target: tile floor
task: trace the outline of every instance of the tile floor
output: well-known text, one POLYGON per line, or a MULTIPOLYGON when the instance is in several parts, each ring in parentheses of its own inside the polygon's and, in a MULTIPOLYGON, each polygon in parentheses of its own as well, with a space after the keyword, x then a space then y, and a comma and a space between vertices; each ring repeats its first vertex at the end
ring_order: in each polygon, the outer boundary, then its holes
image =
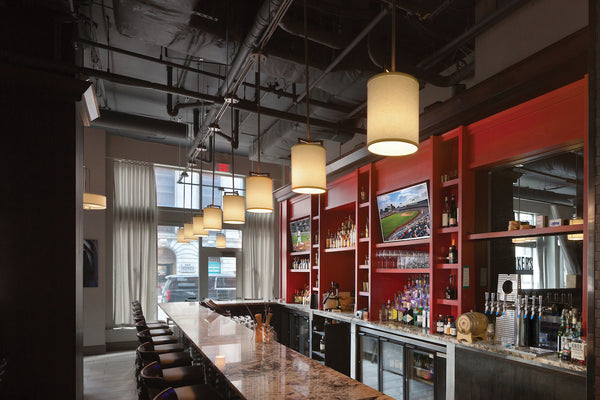
POLYGON ((135 377, 135 351, 124 351, 120 352, 113 352, 105 354, 84 357, 84 400, 137 400, 137 395, 135 377))

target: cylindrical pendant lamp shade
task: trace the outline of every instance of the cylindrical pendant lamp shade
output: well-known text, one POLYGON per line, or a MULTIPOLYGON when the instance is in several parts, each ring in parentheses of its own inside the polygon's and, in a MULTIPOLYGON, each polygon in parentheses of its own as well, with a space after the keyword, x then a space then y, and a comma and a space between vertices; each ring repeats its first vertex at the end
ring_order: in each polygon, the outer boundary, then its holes
POLYGON ((83 210, 102 210, 106 209, 106 196, 102 195, 84 192, 83 195, 83 210))
POLYGON ((419 83, 415 78, 407 74, 396 72, 387 72, 376 75, 369 80, 367 84, 367 147, 370 152, 384 156, 398 156, 411 154, 418 150, 419 136, 419 83))
POLYGON ((211 231, 220 231, 222 228, 222 211, 220 207, 215 205, 208 205, 204 210, 204 229, 211 231))
POLYGON ((184 226, 183 230, 184 232, 184 239, 191 241, 196 240, 197 238, 193 233, 193 223, 185 223, 184 226))
POLYGON ((251 175, 246 178, 246 209, 248 212, 261 213, 269 213, 273 211, 272 180, 269 176, 263 175, 251 175))
POLYGON ((178 228, 177 233, 177 242, 180 243, 189 243, 190 241, 185 239, 184 236, 184 228, 178 228))
POLYGON ((222 200, 223 206, 223 222, 231 224, 245 224, 245 199, 236 192, 231 192, 229 193, 224 193, 222 200))
POLYGON ((220 233, 219 232, 216 236, 216 247, 219 248, 225 248, 226 246, 226 237, 224 234, 220 233))
POLYGON ((203 216, 194 216, 193 219, 193 232, 194 236, 203 237, 208 237, 209 235, 209 231, 205 229, 204 230, 203 216))
POLYGON ((326 150, 322 145, 320 141, 307 141, 299 140, 301 142, 291 147, 291 187, 293 192, 305 194, 319 194, 326 192, 326 150))

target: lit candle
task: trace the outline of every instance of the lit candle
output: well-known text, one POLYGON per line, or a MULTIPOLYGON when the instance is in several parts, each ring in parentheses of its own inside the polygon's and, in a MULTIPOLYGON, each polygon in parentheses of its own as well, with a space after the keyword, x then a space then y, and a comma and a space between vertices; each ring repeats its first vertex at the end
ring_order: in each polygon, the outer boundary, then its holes
POLYGON ((222 370, 225 368, 225 356, 223 355, 217 355, 215 358, 215 363, 216 367, 222 370))

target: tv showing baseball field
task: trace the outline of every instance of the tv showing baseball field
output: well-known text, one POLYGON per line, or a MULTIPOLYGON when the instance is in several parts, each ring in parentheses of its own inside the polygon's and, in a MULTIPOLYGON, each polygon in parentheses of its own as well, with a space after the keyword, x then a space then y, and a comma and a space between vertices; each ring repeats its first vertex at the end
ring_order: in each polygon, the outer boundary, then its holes
POLYGON ((431 228, 428 190, 426 182, 377 196, 378 211, 382 233, 383 242, 391 242, 396 241, 426 238, 430 237, 430 232, 431 228))
POLYGON ((292 251, 305 251, 310 249, 310 220, 308 217, 303 219, 290 222, 290 230, 292 241, 292 251))

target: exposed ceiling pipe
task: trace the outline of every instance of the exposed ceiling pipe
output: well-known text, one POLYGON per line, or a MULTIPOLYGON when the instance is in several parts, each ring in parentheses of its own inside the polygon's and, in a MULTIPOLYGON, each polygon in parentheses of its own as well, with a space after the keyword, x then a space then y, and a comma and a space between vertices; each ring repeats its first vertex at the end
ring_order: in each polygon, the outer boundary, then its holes
POLYGON ((486 30, 493 26, 511 13, 529 2, 529 0, 512 0, 502 8, 498 9, 487 16, 481 21, 440 49, 435 52, 430 56, 419 62, 416 67, 425 70, 430 70, 444 59, 466 43, 470 41, 486 30))
POLYGON ((311 90, 330 72, 334 69, 350 51, 385 17, 390 10, 387 8, 383 8, 377 15, 348 45, 334 60, 323 72, 320 76, 309 85, 308 89, 298 96, 295 101, 297 103, 304 99, 308 90, 311 90))
MULTIPOLYGON (((240 47, 235 57, 227 76, 217 92, 217 97, 222 98, 227 94, 235 94, 239 86, 244 80, 254 61, 250 55, 258 49, 262 49, 278 25, 281 19, 291 4, 293 0, 266 0, 262 4, 256 16, 252 27, 240 47)), ((201 144, 208 136, 208 126, 213 123, 218 121, 218 115, 222 115, 227 107, 227 104, 220 102, 211 107, 202 127, 201 132, 198 136, 194 138, 193 147, 201 144)), ((187 155, 191 156, 194 150, 193 148, 187 155)))
MULTIPOLYGON (((350 37, 334 33, 319 27, 313 26, 308 28, 307 38, 311 41, 325 46, 337 50, 344 48, 351 39, 350 37)), ((304 37, 304 32, 303 23, 287 16, 279 23, 279 27, 283 30, 295 36, 304 37)))
POLYGON ((173 145, 189 145, 190 141, 187 135, 187 125, 185 124, 142 116, 127 114, 109 110, 101 110, 100 117, 90 123, 92 127, 106 130, 107 132, 140 140, 146 140, 173 145))

